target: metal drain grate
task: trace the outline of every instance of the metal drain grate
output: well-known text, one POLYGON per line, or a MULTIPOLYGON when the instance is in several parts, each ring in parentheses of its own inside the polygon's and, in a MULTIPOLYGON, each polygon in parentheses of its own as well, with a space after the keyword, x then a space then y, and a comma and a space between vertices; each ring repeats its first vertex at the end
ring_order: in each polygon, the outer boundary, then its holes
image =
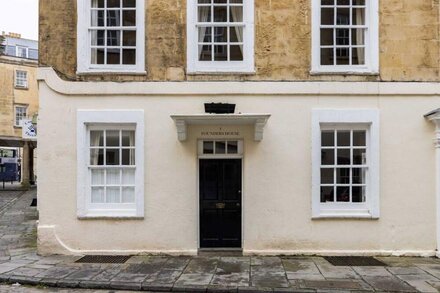
POLYGON ((118 256, 98 255, 88 255, 83 257, 76 261, 76 263, 124 263, 132 256, 118 256))
POLYGON ((328 262, 335 266, 386 266, 388 265, 372 257, 344 256, 334 256, 332 257, 324 257, 328 262))

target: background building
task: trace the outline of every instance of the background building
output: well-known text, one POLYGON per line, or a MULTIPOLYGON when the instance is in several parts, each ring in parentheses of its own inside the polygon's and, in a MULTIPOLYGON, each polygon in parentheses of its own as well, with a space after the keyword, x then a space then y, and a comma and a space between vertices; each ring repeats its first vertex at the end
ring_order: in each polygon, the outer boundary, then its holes
MULTIPOLYGON (((12 33, 6 34, 4 31, 1 36, 3 37, 4 54, 0 55, 0 148, 4 150, 3 154, 3 158, 14 156, 16 157, 21 166, 21 183, 26 186, 35 182, 36 176, 35 152, 36 144, 35 138, 23 137, 23 120, 32 120, 36 125, 39 104, 38 101, 38 88, 36 77, 38 62, 38 42, 36 41, 21 38, 20 34, 12 33)), ((7 161, 12 162, 9 158, 7 161)))

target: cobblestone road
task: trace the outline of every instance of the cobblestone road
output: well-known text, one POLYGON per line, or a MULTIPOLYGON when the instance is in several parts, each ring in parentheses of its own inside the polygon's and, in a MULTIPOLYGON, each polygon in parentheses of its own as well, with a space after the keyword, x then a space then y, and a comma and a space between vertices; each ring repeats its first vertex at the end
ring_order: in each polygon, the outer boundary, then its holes
MULTIPOLYGON (((211 256, 189 257, 133 256, 125 264, 89 264, 75 263, 79 256, 57 256, 41 257, 36 254, 36 229, 37 209, 29 206, 36 194, 36 190, 10 196, 8 208, 0 212, 0 282, 34 285, 39 287, 12 286, 8 285, 0 286, 0 292, 70 292, 74 290, 81 292, 98 292, 94 289, 118 290, 138 290, 188 292, 407 292, 440 292, 440 260, 435 258, 395 257, 377 257, 388 266, 363 267, 359 266, 334 266, 322 257, 229 257, 211 256), (68 291, 61 289, 49 289, 53 287, 72 288, 68 291), (94 290, 83 291, 75 288, 86 288, 94 290)), ((5 195, 4 202, 8 201, 5 195)))

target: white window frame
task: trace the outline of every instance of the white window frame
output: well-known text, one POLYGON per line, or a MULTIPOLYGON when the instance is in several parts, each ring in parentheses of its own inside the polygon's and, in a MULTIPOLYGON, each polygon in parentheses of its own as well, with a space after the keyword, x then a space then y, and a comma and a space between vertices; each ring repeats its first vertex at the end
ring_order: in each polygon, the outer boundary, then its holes
POLYGON ((77 214, 78 218, 144 218, 144 110, 78 110, 77 115, 77 214), (90 203, 91 199, 91 191, 89 171, 90 150, 89 127, 97 125, 121 127, 132 125, 135 129, 135 163, 136 167, 135 174, 135 205, 120 204, 102 205, 97 208, 98 205, 90 203))
POLYGON ((136 65, 91 64, 91 34, 89 30, 91 26, 91 0, 77 0, 77 12, 78 16, 77 29, 77 74, 98 73, 104 73, 135 74, 145 74, 145 0, 136 0, 136 65))
POLYGON ((16 88, 27 89, 28 87, 28 72, 24 70, 15 70, 15 86, 16 88), (24 73, 25 77, 25 79, 22 78, 18 76, 20 73, 24 73), (24 83, 23 84, 19 83, 19 81, 23 81, 24 79, 24 83))
POLYGON ((191 74, 216 73, 220 74, 225 73, 255 73, 254 54, 254 0, 243 0, 243 61, 199 61, 198 54, 197 6, 197 0, 187 0, 187 72, 191 74))
POLYGON ((17 45, 16 48, 16 57, 23 58, 27 58, 25 59, 29 58, 29 49, 28 47, 20 46, 17 45), (25 57, 24 57, 19 54, 20 50, 24 50, 25 52, 25 57))
POLYGON ((17 127, 21 128, 23 126, 21 122, 22 120, 27 118, 27 112, 28 106, 24 105, 15 105, 14 118, 15 121, 14 126, 17 127), (17 113, 18 109, 24 109, 24 113, 25 113, 24 117, 22 117, 22 119, 17 121, 17 113))
POLYGON ((378 219, 380 215, 379 202, 380 197, 379 172, 380 143, 379 122, 379 111, 374 109, 352 110, 339 110, 317 109, 312 111, 312 219, 329 218, 363 218, 378 219), (340 202, 328 203, 321 203, 320 193, 321 181, 321 131, 340 127, 348 129, 366 129, 368 170, 366 178, 366 201, 363 203, 344 203, 340 202))
POLYGON ((366 28, 365 47, 365 65, 321 65, 320 40, 321 14, 321 0, 312 0, 312 65, 311 74, 378 74, 379 72, 379 0, 366 0, 366 5, 365 18, 367 29, 366 28))

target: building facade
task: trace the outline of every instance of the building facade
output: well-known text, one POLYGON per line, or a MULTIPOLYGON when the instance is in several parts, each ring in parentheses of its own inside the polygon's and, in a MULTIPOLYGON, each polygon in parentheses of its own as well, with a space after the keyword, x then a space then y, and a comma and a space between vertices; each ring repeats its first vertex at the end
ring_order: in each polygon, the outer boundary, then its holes
POLYGON ((3 38, 4 54, 0 54, 0 105, 0 147, 6 154, 6 149, 9 149, 8 155, 0 156, 5 158, 11 156, 18 160, 21 166, 21 178, 17 178, 25 185, 35 181, 36 174, 34 169, 36 161, 34 165, 34 150, 36 147, 36 143, 33 139, 23 138, 23 121, 27 120, 36 121, 39 106, 38 99, 37 69, 38 65, 38 41, 21 38, 21 34, 11 33, 7 34, 3 32, 1 35, 3 38))
POLYGON ((436 255, 440 240, 440 157, 432 140, 440 133, 437 129, 440 87, 439 5, 437 1, 321 0, 277 1, 249 0, 75 0, 42 0, 40 4, 40 67, 38 76, 41 96, 39 144, 39 209, 38 244, 40 254, 136 254, 140 253, 195 254, 202 249, 241 249, 244 254, 313 254, 436 255), (235 110, 213 114, 226 104, 235 105, 235 110))

